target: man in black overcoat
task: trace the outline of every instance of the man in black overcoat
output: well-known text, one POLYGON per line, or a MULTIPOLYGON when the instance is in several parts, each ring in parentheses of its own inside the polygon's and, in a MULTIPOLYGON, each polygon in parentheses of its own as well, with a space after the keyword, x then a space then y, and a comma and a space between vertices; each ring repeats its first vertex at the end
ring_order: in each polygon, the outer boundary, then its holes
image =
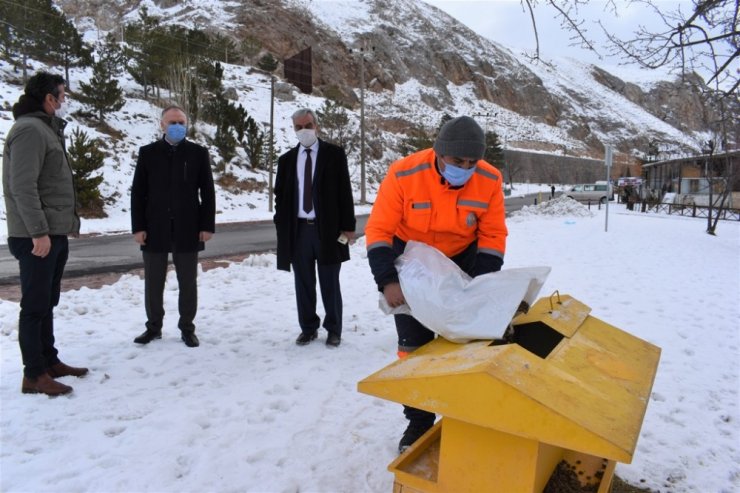
POLYGON ((198 254, 215 232, 215 194, 210 157, 206 148, 186 139, 188 119, 186 113, 176 105, 163 109, 160 125, 164 134, 163 138, 140 149, 131 191, 131 207, 132 229, 135 241, 141 245, 144 263, 145 289, 146 330, 133 341, 139 344, 146 344, 161 337, 164 314, 163 295, 167 271, 168 256, 171 251, 176 272, 179 292, 178 307, 181 338, 188 347, 197 347, 199 343, 193 322, 197 311, 197 276, 198 254))
POLYGON ((291 117, 299 144, 279 157, 275 186, 276 205, 274 219, 277 232, 277 269, 288 271, 293 270, 300 332, 295 344, 303 346, 316 339, 321 320, 316 312, 316 271, 318 275, 322 301, 326 312, 323 324, 328 333, 326 343, 330 347, 340 346, 342 330, 342 299, 339 279, 341 263, 349 259, 349 242, 354 239, 355 223, 354 204, 345 150, 340 147, 317 138, 318 122, 315 113, 309 109, 299 109, 291 117))

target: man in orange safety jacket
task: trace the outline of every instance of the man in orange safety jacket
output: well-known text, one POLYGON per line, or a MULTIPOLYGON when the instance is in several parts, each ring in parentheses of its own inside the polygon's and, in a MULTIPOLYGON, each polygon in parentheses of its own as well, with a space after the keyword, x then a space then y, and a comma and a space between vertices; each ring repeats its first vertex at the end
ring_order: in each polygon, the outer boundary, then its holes
MULTIPOLYGON (((392 164, 380 188, 365 230, 369 263, 376 283, 391 308, 405 303, 394 262, 410 240, 423 242, 440 250, 471 276, 499 271, 503 264, 507 236, 502 175, 496 168, 482 159, 485 149, 485 133, 471 117, 461 116, 449 121, 441 128, 433 147, 413 154, 392 164)), ((394 315, 398 338, 398 355, 402 357, 434 339, 434 333, 409 315, 394 315)), ((399 452, 403 452, 434 424, 435 414, 404 405, 404 414, 410 422, 399 443, 399 452)))

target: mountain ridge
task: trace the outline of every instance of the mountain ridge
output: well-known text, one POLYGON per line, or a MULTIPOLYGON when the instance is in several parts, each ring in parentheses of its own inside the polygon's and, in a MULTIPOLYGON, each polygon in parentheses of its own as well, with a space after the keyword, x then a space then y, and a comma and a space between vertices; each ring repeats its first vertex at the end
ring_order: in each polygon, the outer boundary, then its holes
MULTIPOLYGON (((279 154, 296 144, 289 117, 299 106, 319 110, 329 95, 348 106, 348 132, 360 134, 359 46, 377 48, 364 50, 366 75, 365 112, 367 187, 370 201, 390 163, 403 155, 402 144, 409 135, 420 132, 433 136, 443 115, 471 114, 488 131, 496 131, 507 153, 528 152, 543 172, 516 176, 520 181, 564 183, 585 179, 583 173, 567 170, 571 157, 582 158, 583 166, 603 162, 605 144, 616 146, 614 176, 640 172, 636 167, 653 140, 661 143, 661 152, 695 154, 709 134, 701 126, 711 119, 711 108, 705 108, 697 93, 702 79, 689 80, 689 85, 668 81, 630 82, 592 65, 570 59, 536 63, 517 60, 514 51, 479 36, 436 8, 414 0, 350 2, 333 2, 333 12, 324 2, 241 0, 221 2, 130 0, 61 0, 57 2, 89 41, 102 40, 107 32, 122 33, 121 22, 136 22, 140 6, 147 6, 150 15, 162 17, 162 22, 202 28, 248 39, 260 48, 224 64, 224 90, 233 103, 243 105, 267 134, 270 120, 270 75, 254 67, 265 52, 282 59, 312 45, 314 54, 314 94, 303 94, 283 79, 281 67, 276 72, 274 111, 275 152, 279 154), (281 29, 265 29, 261 25, 280 23, 281 29), (675 91, 675 84, 683 88, 687 96, 675 91), (677 120, 683 129, 670 124, 677 120), (644 110, 651 104, 653 113, 644 110)), ((93 230, 121 231, 128 228, 128 193, 138 148, 161 136, 157 122, 160 109, 173 95, 164 93, 163 99, 144 98, 142 89, 126 72, 118 80, 126 95, 124 108, 106 115, 105 126, 98 126, 72 92, 69 132, 79 128, 98 141, 106 155, 101 188, 108 218, 84 222, 93 230)), ((193 139, 209 147, 217 162, 219 221, 241 220, 269 207, 269 170, 249 168, 243 149, 227 164, 220 159, 213 143, 216 127, 201 121, 194 128, 193 139)), ((7 67, 1 69, 0 112, 0 143, 12 123, 10 108, 22 90, 20 76, 7 67)), ((347 150, 353 187, 359 197, 361 164, 357 143, 347 150)), ((92 77, 90 68, 71 68, 72 88, 92 77)), ((57 70, 34 60, 28 68, 57 70)), ((4 204, 0 203, 0 220, 4 214, 4 204)))
MULTIPOLYGON (((160 0, 120 0, 108 3, 97 0, 60 0, 61 7, 78 18, 86 11, 105 12, 112 4, 119 14, 107 17, 131 20, 141 6, 146 5, 153 14, 163 13, 165 22, 198 25, 243 38, 251 37, 261 44, 260 54, 268 52, 282 60, 309 46, 313 47, 314 84, 317 95, 331 95, 355 110, 359 110, 359 47, 364 47, 365 71, 368 93, 384 94, 414 79, 429 96, 420 101, 433 113, 461 113, 448 85, 459 87, 472 84, 470 99, 479 99, 473 113, 509 112, 565 132, 570 142, 549 142, 546 137, 538 136, 545 144, 567 145, 576 153, 593 156, 603 152, 603 144, 615 145, 617 151, 633 155, 646 152, 650 139, 665 141, 679 152, 697 151, 706 137, 714 113, 699 97, 707 89, 699 76, 692 76, 682 81, 667 80, 646 90, 592 64, 587 77, 642 109, 657 121, 623 122, 619 130, 620 109, 606 108, 597 93, 595 98, 557 73, 571 68, 544 61, 536 63, 518 59, 515 53, 502 45, 478 35, 460 22, 433 6, 416 0, 380 0, 344 2, 313 2, 301 0, 244 0, 221 2, 221 12, 216 14, 215 5, 203 12, 201 2, 160 0), (583 110, 583 106, 601 107, 602 112, 610 109, 611 116, 583 110), (615 138, 608 134, 622 129, 615 138)), ((504 129, 511 121, 492 124, 498 134, 511 133, 510 143, 522 139, 515 129, 504 129)), ((411 110, 391 115, 394 119, 414 115, 411 110)))

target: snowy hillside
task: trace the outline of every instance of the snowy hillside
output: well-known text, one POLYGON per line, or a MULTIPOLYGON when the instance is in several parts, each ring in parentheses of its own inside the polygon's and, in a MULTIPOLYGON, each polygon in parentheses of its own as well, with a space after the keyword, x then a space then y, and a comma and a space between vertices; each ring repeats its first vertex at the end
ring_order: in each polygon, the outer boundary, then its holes
MULTIPOLYGON (((323 33, 334 33, 345 47, 372 34, 378 37, 393 29, 399 32, 392 50, 384 55, 392 58, 393 64, 387 68, 393 89, 367 90, 366 95, 367 144, 381 150, 382 157, 368 161, 368 197, 370 201, 388 165, 400 156, 396 146, 403 136, 403 129, 383 130, 389 120, 434 129, 445 113, 475 115, 483 127, 496 132, 509 150, 535 142, 568 149, 574 156, 586 151, 586 145, 568 133, 571 126, 588 127, 590 141, 609 143, 640 140, 653 136, 696 147, 701 136, 682 133, 594 80, 588 66, 569 59, 557 60, 557 65, 531 64, 504 47, 480 37, 434 7, 415 0, 318 2, 291 0, 285 5, 308 11, 323 33), (535 98, 518 97, 532 108, 550 105, 561 113, 560 122, 553 126, 540 116, 532 116, 494 103, 480 95, 491 87, 526 85, 539 82, 535 98), (460 84, 435 76, 422 80, 409 77, 421 69, 411 65, 414 56, 434 56, 437 49, 440 57, 460 57, 481 71, 470 81, 460 84), (430 25, 449 35, 443 44, 435 32, 430 35, 430 25), (617 128, 606 132, 609 124, 617 128)), ((72 69, 68 136, 76 128, 81 128, 91 137, 101 139, 107 155, 101 190, 106 200, 107 219, 83 221, 83 232, 128 231, 129 188, 139 147, 159 137, 159 106, 142 98, 142 88, 125 73, 118 81, 126 93, 125 107, 106 116, 106 123, 123 138, 115 139, 92 128, 74 112, 85 109, 74 98, 74 90, 91 76, 90 70, 72 69)), ((249 170, 237 165, 246 161, 241 149, 228 170, 241 179, 253 182, 252 191, 218 189, 218 223, 265 217, 268 206, 268 172, 249 170)), ((165 9, 150 0, 144 0, 150 15, 193 27, 207 21, 220 29, 237 30, 241 3, 187 0, 165 9)), ((224 87, 237 93, 235 104, 242 104, 267 132, 270 112, 270 79, 249 66, 225 65, 224 87)), ((278 155, 296 143, 288 117, 299 107, 321 108, 324 98, 306 95, 294 89, 289 96, 275 100, 275 133, 278 155)), ((4 64, 0 66, 0 145, 13 122, 10 109, 22 91, 20 76, 4 64)), ((98 29, 92 17, 78 14, 75 21, 89 43, 102 38, 106 33, 98 29)), ((359 199, 359 151, 349 155, 353 184, 359 199)), ((208 146, 216 128, 200 123, 196 128, 198 141, 208 146)), ((350 126, 359 133, 359 107, 349 111, 350 126)), ((315 61, 318 78, 326 77, 328 68, 315 61)), ((130 7, 123 19, 134 21, 139 13, 130 7)), ((44 69, 62 72, 59 67, 46 67, 32 62, 33 70, 44 69)), ((367 58, 368 75, 379 61, 367 58)), ((4 222, 4 203, 0 200, 0 222, 4 222)), ((216 161, 220 160, 214 147, 210 146, 216 161)), ((118 3, 118 9, 131 4, 118 3)))
MULTIPOLYGON (((324 332, 307 348, 294 345, 297 329, 292 275, 276 271, 274 254, 257 255, 199 274, 198 332, 202 346, 191 350, 182 344, 176 327, 177 293, 173 271, 165 289, 166 316, 162 339, 140 348, 131 342, 144 326, 143 280, 132 274, 100 289, 85 287, 63 293, 55 318, 60 355, 66 363, 90 366, 86 378, 64 377, 62 382, 75 388, 71 396, 52 399, 20 394, 21 362, 17 341, 18 303, 0 301, 0 438, 2 442, 0 490, 9 493, 43 492, 272 493, 391 493, 394 476, 385 468, 397 455, 397 442, 406 424, 400 405, 357 392, 357 382, 394 361, 397 341, 392 318, 381 313, 362 238, 351 248, 352 259, 341 267, 345 321, 341 347, 327 350, 324 332)), ((505 269, 546 265, 553 269, 539 295, 568 294, 591 307, 591 315, 662 348, 661 358, 632 464, 618 463, 616 475, 634 485, 663 493, 731 493, 740 491, 739 331, 740 261, 740 223, 727 221, 718 237, 703 234, 703 220, 626 211, 622 204, 610 206, 609 231, 604 232, 604 210, 591 212, 566 198, 519 212, 510 221, 505 269)))

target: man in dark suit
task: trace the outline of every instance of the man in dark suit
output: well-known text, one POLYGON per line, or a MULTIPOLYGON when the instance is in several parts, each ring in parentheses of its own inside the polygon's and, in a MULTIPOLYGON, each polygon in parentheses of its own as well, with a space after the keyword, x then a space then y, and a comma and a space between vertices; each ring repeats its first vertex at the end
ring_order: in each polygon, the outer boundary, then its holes
POLYGON ((300 109, 291 116, 299 144, 279 157, 275 186, 276 205, 274 219, 277 231, 277 268, 288 272, 293 267, 300 332, 295 344, 306 345, 316 338, 321 320, 316 312, 316 269, 318 274, 322 300, 326 314, 322 325, 328 332, 326 346, 334 347, 340 346, 342 329, 342 299, 339 278, 341 263, 349 259, 349 242, 354 239, 355 223, 354 204, 345 151, 341 148, 317 138, 318 122, 315 113, 309 109, 300 109))
POLYGON ((197 347, 199 343, 193 322, 197 309, 197 275, 198 253, 215 232, 215 193, 209 154, 206 148, 185 139, 188 121, 185 112, 176 105, 163 109, 160 125, 164 134, 163 138, 140 149, 131 191, 131 212, 134 240, 141 245, 144 261, 146 330, 133 341, 139 344, 146 344, 161 337, 164 314, 163 297, 169 252, 172 252, 179 288, 179 327, 182 339, 188 347, 197 347))

